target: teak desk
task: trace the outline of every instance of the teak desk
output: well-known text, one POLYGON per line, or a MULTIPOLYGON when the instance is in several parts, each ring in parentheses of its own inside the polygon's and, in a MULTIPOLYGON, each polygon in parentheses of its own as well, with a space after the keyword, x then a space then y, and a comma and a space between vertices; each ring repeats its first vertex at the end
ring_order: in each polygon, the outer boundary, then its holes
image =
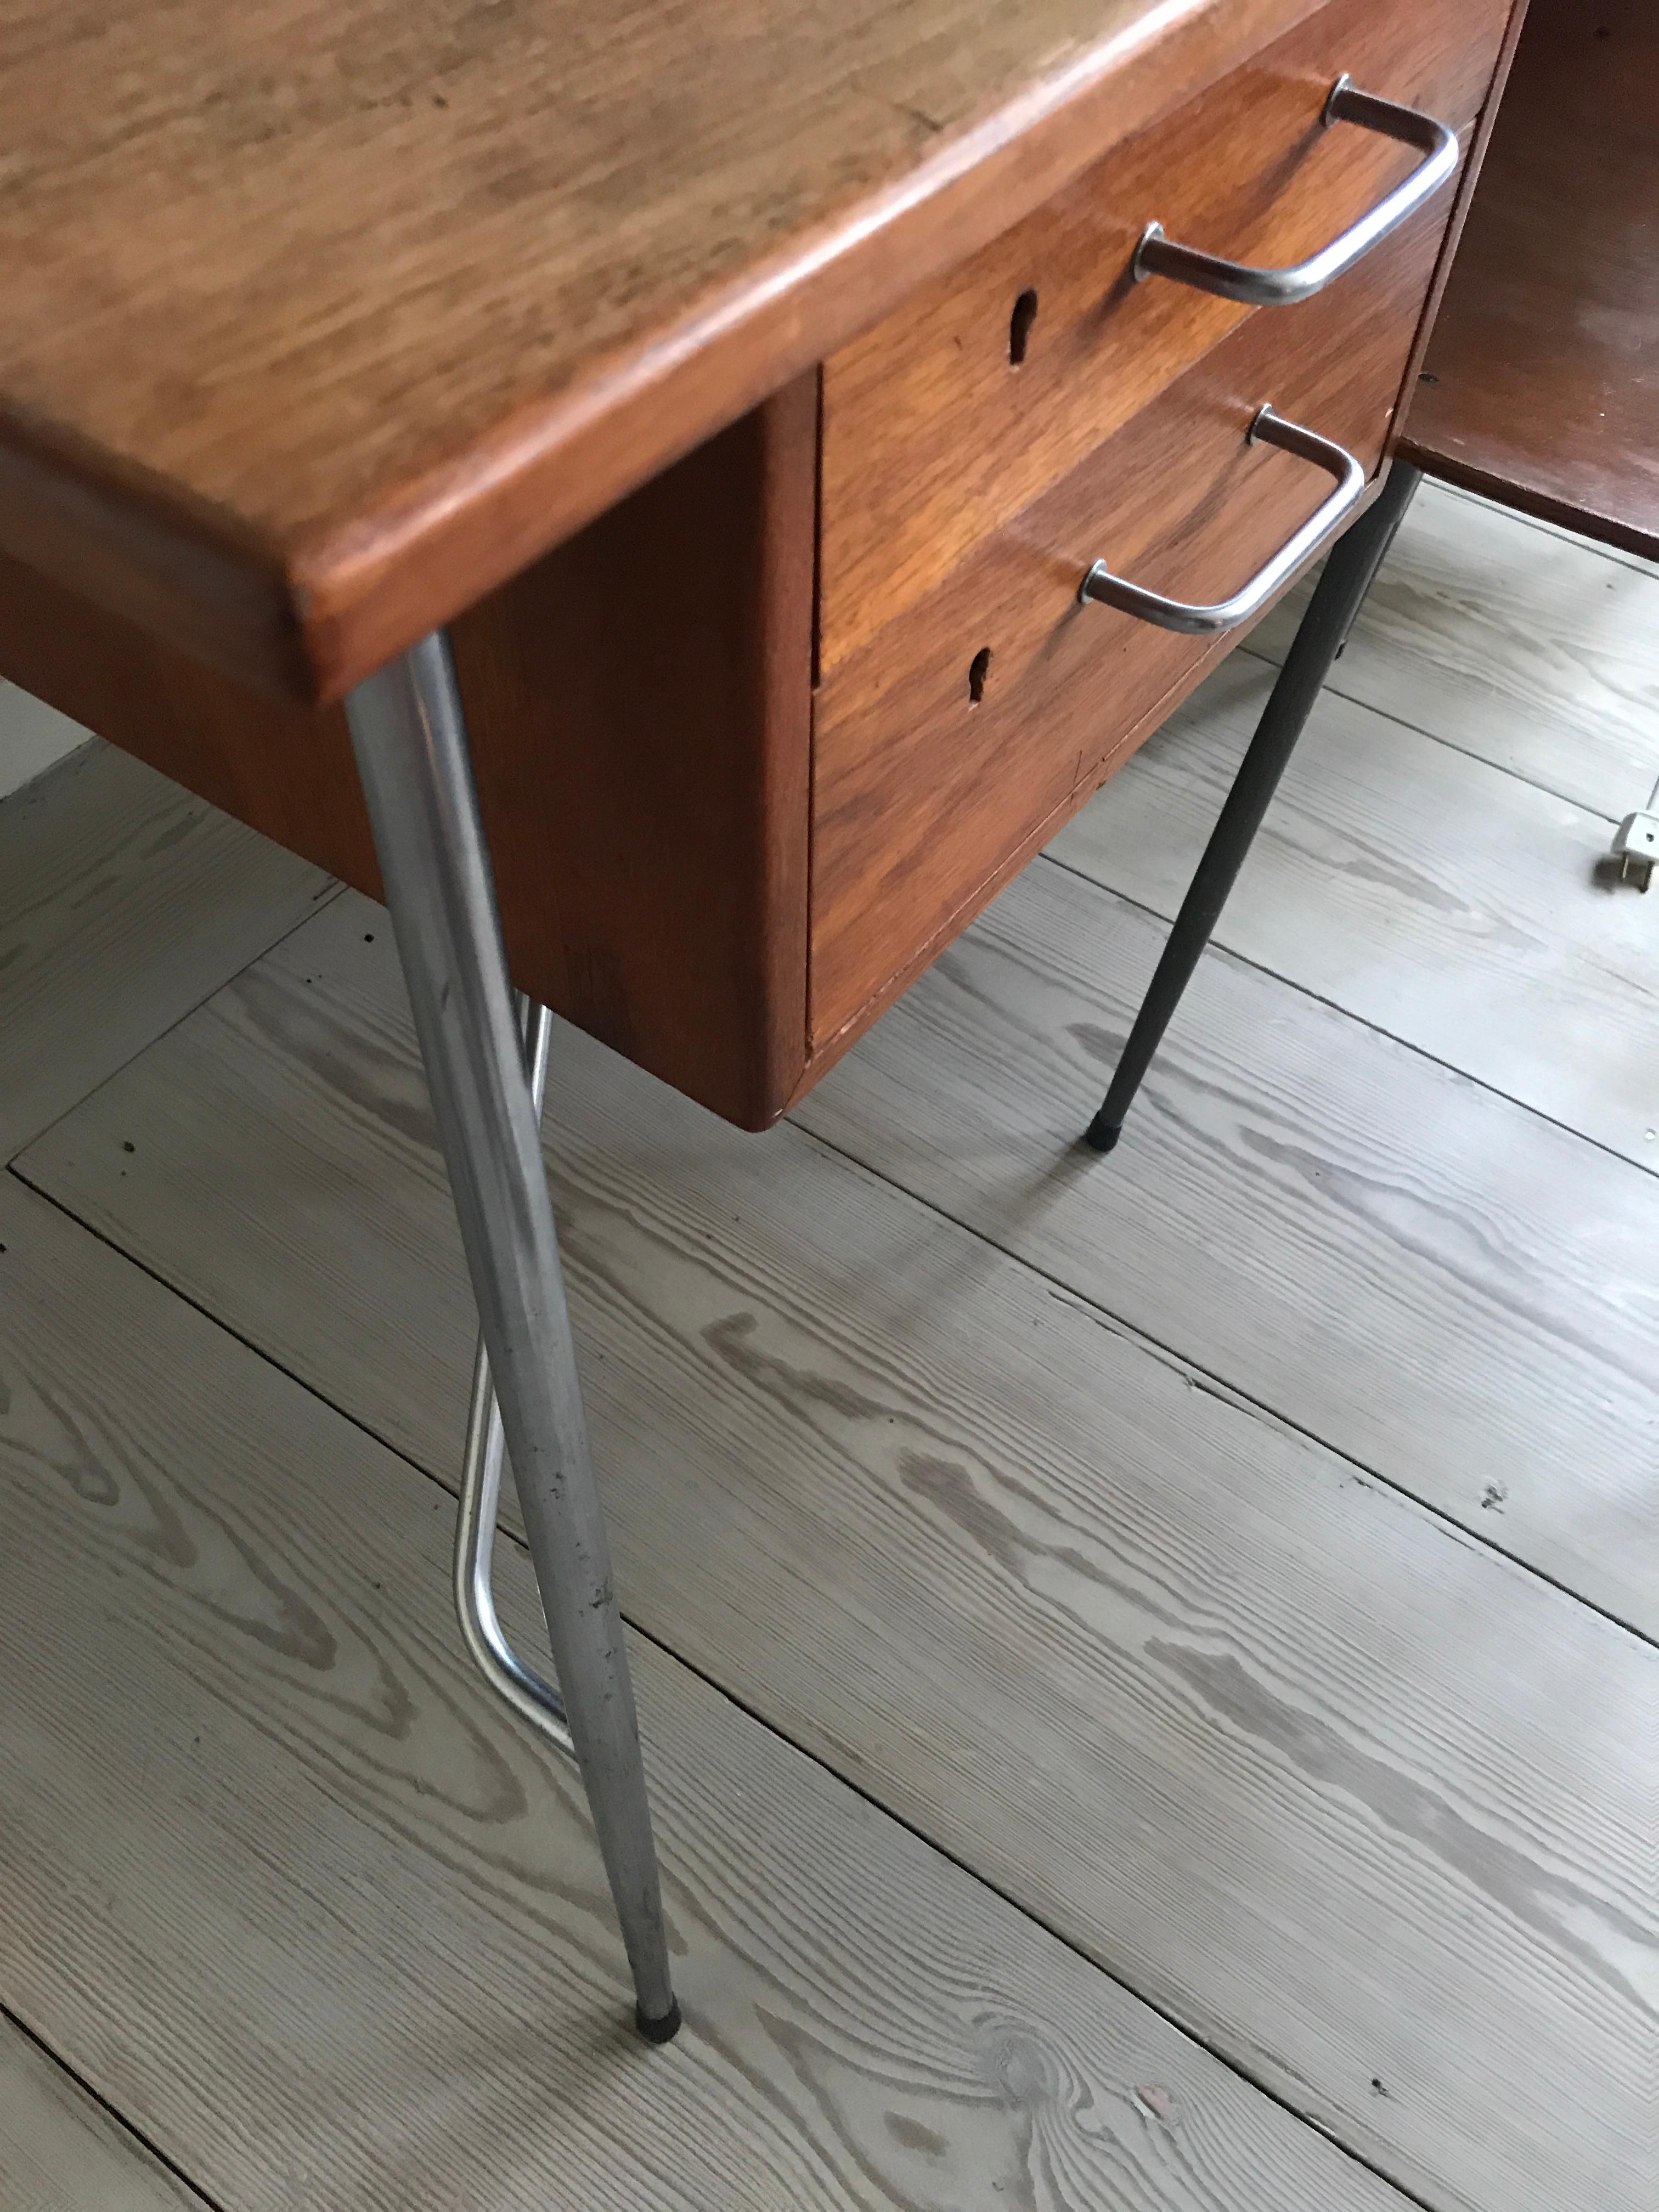
POLYGON ((454 0, 189 0, 128 10, 0 1, 0 672, 391 908, 480 1310, 482 1340, 457 1559, 468 1646, 505 1697, 580 1760, 649 2035, 677 2026, 627 1663, 584 1431, 532 1095, 545 1053, 550 1006, 729 1119, 758 1129, 787 1108, 1157 724, 1376 487, 1515 27, 1510 0, 940 0, 480 8, 454 0), (562 1702, 503 1645, 489 1597, 489 1553, 504 1430, 544 1597, 562 1702))

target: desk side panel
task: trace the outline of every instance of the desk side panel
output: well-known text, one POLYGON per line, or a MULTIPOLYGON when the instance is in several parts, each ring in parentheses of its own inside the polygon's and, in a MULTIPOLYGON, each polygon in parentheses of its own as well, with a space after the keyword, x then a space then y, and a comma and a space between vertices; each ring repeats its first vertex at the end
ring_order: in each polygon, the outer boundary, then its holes
MULTIPOLYGON (((797 1084, 805 1060, 807 826, 817 392, 809 374, 675 465, 454 623, 452 635, 514 980, 558 1012, 726 1119, 757 1128, 776 1118, 797 1084)), ((262 833, 375 897, 381 888, 341 709, 309 710, 256 694, 16 562, 0 557, 0 672, 262 833)))

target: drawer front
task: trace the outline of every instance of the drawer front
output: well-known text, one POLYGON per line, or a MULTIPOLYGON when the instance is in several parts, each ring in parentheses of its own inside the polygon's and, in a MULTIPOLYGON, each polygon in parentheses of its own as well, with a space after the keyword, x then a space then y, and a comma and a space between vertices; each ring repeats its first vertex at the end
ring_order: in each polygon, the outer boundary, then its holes
POLYGON ((1213 649, 1214 639, 1174 634, 1103 605, 1077 604, 1077 588, 1093 560, 1168 596, 1212 603, 1236 591, 1332 492, 1328 476, 1276 447, 1247 445, 1245 433, 1261 404, 1345 447, 1374 471, 1387 436, 1448 216, 1449 194, 1316 298, 1281 316, 1262 310, 1173 383, 1048 493, 994 534, 941 585, 823 678, 815 708, 811 1025, 815 1048, 834 1036, 892 975, 969 915, 1000 866, 1074 791, 1091 786, 1162 700, 1213 649))
POLYGON ((1346 122, 1326 128, 1320 119, 1332 82, 1346 70, 1360 88, 1416 106, 1462 130, 1477 114, 1490 79, 1511 0, 1334 0, 1187 106, 1115 150, 1073 186, 824 364, 819 665, 827 672, 939 581, 975 544, 1036 498, 1253 312, 1295 319, 1305 307, 1251 310, 1158 276, 1134 283, 1128 268, 1146 225, 1156 219, 1177 240, 1257 265, 1285 265, 1318 250, 1401 181, 1422 156, 1346 122))

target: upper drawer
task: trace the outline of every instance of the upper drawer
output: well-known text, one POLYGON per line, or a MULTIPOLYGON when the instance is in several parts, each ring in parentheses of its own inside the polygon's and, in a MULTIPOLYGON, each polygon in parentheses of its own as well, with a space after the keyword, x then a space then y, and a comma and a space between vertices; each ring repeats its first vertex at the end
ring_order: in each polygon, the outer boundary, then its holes
MULTIPOLYGON (((1462 128, 1480 110, 1512 0, 1333 0, 1301 26, 1164 120, 1119 147, 1067 190, 824 364, 819 661, 825 671, 939 581, 973 545, 1041 494, 1252 311, 1158 276, 1134 283, 1129 265, 1147 223, 1159 221, 1170 238, 1249 264, 1280 266, 1314 253, 1401 181, 1422 155, 1348 123, 1325 127, 1322 112, 1336 76, 1462 128)), ((1294 319, 1296 307, 1255 311, 1294 319)))

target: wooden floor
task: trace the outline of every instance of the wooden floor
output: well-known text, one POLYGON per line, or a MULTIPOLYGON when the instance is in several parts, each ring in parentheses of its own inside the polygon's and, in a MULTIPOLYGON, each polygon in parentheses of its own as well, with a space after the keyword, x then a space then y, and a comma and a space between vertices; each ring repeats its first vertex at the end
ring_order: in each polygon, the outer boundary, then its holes
MULTIPOLYGON (((1374 593, 1116 1154, 1076 1149, 1294 617, 1282 611, 770 1138, 742 1138, 561 1030, 547 1146, 639 1684, 686 2033, 653 2053, 624 2027, 624 1969, 579 1790, 475 1682, 449 1618, 446 1561, 473 1322, 385 917, 115 755, 83 751, 0 808, 0 2207, 99 2212, 906 2208, 908 2212, 1653 2212, 1659 2160, 1659 902, 1598 884, 1595 860, 1659 772, 1659 573, 1428 487, 1374 593)), ((525 1554, 506 1543, 499 1568, 509 1630, 538 1629, 525 1554)))

